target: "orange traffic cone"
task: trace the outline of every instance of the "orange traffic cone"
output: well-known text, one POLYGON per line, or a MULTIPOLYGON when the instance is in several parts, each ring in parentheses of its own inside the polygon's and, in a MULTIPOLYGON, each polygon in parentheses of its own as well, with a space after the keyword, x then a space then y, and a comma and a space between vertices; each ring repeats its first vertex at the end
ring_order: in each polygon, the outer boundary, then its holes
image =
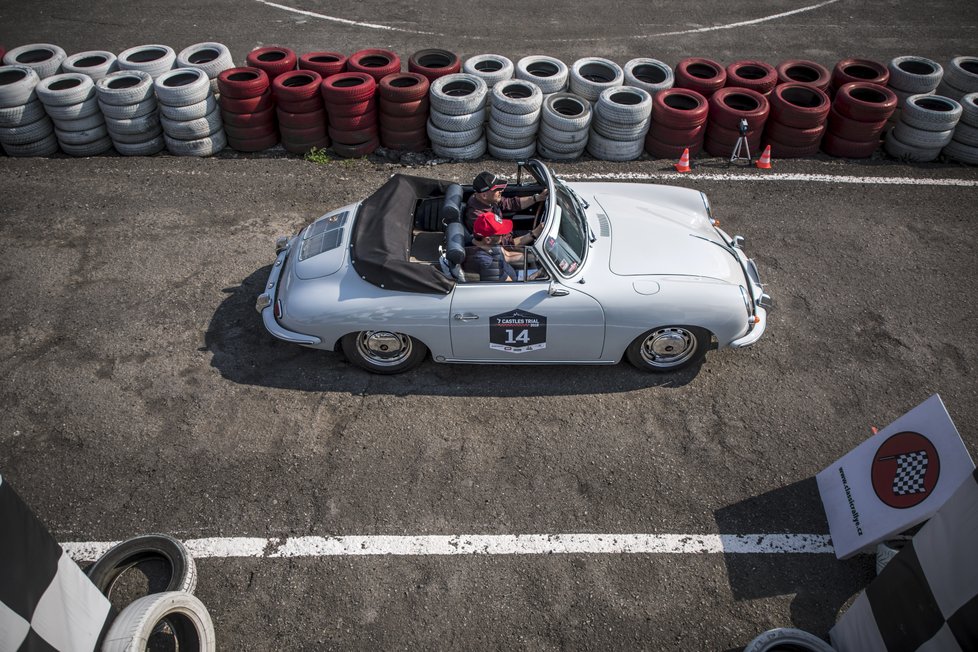
POLYGON ((771 160, 771 146, 767 145, 762 154, 755 164, 757 168, 762 169, 772 169, 771 160))
POLYGON ((690 164, 689 149, 685 148, 678 163, 674 166, 677 171, 683 173, 690 172, 691 170, 690 164))

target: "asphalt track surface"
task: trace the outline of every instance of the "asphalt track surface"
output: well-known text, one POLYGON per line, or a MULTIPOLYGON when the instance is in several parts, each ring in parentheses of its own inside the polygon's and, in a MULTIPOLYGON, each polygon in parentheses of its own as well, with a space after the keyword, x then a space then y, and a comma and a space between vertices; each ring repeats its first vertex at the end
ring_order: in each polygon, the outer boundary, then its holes
MULTIPOLYGON (((505 173, 511 166, 493 161, 406 169, 378 158, 316 165, 279 153, 185 161, 177 157, 0 160, 0 379, 0 470, 61 541, 112 541, 159 530, 182 538, 572 533, 667 534, 828 533, 813 475, 870 434, 937 391, 974 456, 978 451, 975 187, 916 184, 914 180, 978 180, 978 170, 954 164, 903 165, 891 160, 775 162, 775 172, 910 179, 899 184, 785 180, 756 183, 715 177, 731 169, 709 158, 696 169, 710 178, 669 177, 667 181, 706 190, 726 231, 742 233, 777 306, 764 339, 749 350, 713 352, 698 369, 654 377, 629 368, 423 366, 393 379, 364 374, 335 355, 276 342, 263 330, 252 305, 270 269, 273 238, 366 194, 397 170, 468 182, 483 166, 505 173)), ((561 554, 527 555, 206 558, 199 560, 199 595, 214 616, 220 649, 737 649, 768 627, 795 626, 825 636, 840 612, 874 574, 871 556, 840 562, 831 554, 561 554)), ((389 47, 405 56, 426 46, 462 53, 548 54, 562 58, 654 56, 671 64, 686 56, 764 59, 811 58, 829 66, 843 57, 918 54, 941 61, 976 52, 978 5, 971 3, 625 3, 599 9, 583 3, 497 3, 489 5, 282 2, 305 13, 241 0, 204 3, 99 2, 97 7, 45 1, 0 6, 0 43, 53 42, 71 52, 165 42, 177 49, 209 39, 226 43, 239 62, 251 48, 276 42, 303 51, 389 47)), ((567 176, 666 172, 670 162, 605 163, 586 160, 556 168, 567 176)))

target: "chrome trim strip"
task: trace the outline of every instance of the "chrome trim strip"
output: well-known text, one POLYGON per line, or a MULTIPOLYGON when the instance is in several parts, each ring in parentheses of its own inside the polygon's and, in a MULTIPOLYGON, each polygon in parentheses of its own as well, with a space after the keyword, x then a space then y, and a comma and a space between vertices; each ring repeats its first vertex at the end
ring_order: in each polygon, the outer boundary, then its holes
POLYGON ((321 344, 322 340, 320 338, 291 331, 284 328, 278 323, 274 315, 274 307, 277 295, 277 288, 281 273, 285 266, 285 261, 292 247, 287 247, 278 256, 264 290, 273 298, 271 304, 262 310, 263 324, 270 334, 279 339, 290 342, 309 346, 321 344))

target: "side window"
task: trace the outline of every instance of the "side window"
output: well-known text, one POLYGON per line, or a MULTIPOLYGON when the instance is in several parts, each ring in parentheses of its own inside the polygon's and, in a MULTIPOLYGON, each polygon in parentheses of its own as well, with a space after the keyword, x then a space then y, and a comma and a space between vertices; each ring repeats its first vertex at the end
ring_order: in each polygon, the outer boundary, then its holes
POLYGON ((538 262, 536 254, 530 246, 507 246, 503 248, 507 253, 507 260, 516 272, 518 281, 541 281, 550 279, 546 269, 538 262))

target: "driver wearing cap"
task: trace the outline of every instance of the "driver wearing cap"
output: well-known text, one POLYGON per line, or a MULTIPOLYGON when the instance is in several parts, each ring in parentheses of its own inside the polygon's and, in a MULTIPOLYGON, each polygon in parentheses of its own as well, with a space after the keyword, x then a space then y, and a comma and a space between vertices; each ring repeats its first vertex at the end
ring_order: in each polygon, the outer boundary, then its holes
MULTIPOLYGON (((547 189, 531 196, 513 197, 503 197, 503 192, 508 184, 507 180, 487 171, 483 171, 474 178, 473 185, 474 192, 467 202, 465 213, 465 226, 471 232, 475 232, 474 226, 476 221, 484 212, 489 211, 495 213, 502 221, 504 212, 515 212, 526 208, 546 199, 549 193, 547 189)), ((539 234, 543 230, 540 224, 533 232, 527 233, 512 239, 511 244, 522 246, 530 244, 539 234)), ((506 220, 510 225, 510 233, 512 230, 512 220, 506 220)))
POLYGON ((473 247, 468 250, 466 255, 465 266, 473 272, 478 272, 481 281, 514 281, 518 276, 514 269, 506 260, 500 243, 505 236, 511 234, 513 226, 512 220, 506 219, 491 211, 487 210, 480 213, 473 223, 473 247))

